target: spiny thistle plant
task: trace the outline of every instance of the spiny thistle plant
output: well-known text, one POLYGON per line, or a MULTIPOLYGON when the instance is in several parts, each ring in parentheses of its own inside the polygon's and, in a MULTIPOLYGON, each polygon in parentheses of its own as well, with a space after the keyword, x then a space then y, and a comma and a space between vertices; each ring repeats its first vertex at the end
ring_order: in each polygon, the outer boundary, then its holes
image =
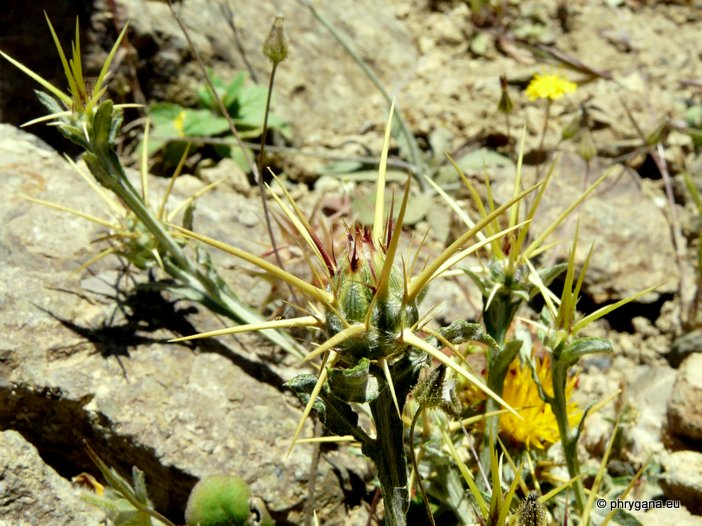
MULTIPOLYGON (((578 333, 591 323, 654 289, 649 288, 613 304, 603 307, 584 317, 580 317, 575 308, 581 292, 589 258, 589 254, 576 281, 575 255, 578 232, 577 228, 568 261, 537 270, 533 263, 536 257, 551 247, 546 240, 610 174, 605 172, 536 236, 531 236, 530 227, 552 176, 549 172, 525 212, 526 223, 500 241, 495 240, 487 246, 489 261, 480 268, 464 269, 478 287, 483 299, 483 321, 486 331, 497 343, 496 347, 486 347, 486 383, 489 389, 504 398, 507 387, 511 404, 523 419, 513 420, 509 414, 495 415, 499 408, 492 398, 486 401, 486 422, 481 461, 486 472, 490 465, 490 448, 486 446, 494 440, 500 430, 532 440, 528 443, 553 443, 555 432, 562 443, 570 476, 574 483, 576 508, 582 512, 585 500, 576 447, 586 414, 579 417, 578 411, 568 399, 575 380, 568 372, 585 355, 598 352, 613 352, 611 345, 607 339, 578 337, 578 333), (538 342, 526 341, 524 334, 515 332, 514 323, 519 312, 537 294, 543 298, 545 306, 537 327, 538 342), (559 299, 546 287, 564 271, 565 275, 563 293, 559 299), (551 414, 541 413, 541 424, 548 423, 548 427, 535 434, 537 422, 532 419, 535 406, 551 414), (547 353, 544 359, 535 358, 527 350, 538 344, 547 353), (524 366, 531 371, 532 386, 528 389, 524 379, 524 366), (525 393, 532 393, 536 389, 541 403, 534 404, 533 393, 525 400, 525 393), (510 370, 520 373, 507 377, 510 370)), ((487 205, 483 203, 478 191, 454 162, 455 167, 468 189, 475 206, 483 218, 495 207, 489 178, 485 181, 487 205)), ((513 194, 518 196, 522 183, 522 158, 519 154, 513 194)), ((519 222, 521 201, 509 210, 508 227, 512 227, 519 222)), ((467 225, 474 224, 451 197, 441 193, 467 225)), ((497 220, 485 226, 485 232, 492 235, 501 228, 497 220)), ((519 152, 523 152, 524 135, 519 152)), ((524 331, 529 339, 531 333, 524 331)))
MULTIPOLYGON (((134 105, 114 105, 111 100, 100 101, 106 90, 111 63, 127 28, 122 31, 109 54, 96 81, 89 87, 83 76, 78 26, 76 22, 76 39, 72 44, 72 58, 68 61, 48 17, 47 22, 64 68, 69 89, 67 93, 56 87, 24 65, 1 51, 0 55, 40 84, 47 92, 37 90, 37 96, 51 114, 26 123, 31 124, 48 121, 66 137, 84 149, 83 159, 93 177, 93 181, 69 159, 78 172, 105 203, 113 216, 108 219, 96 217, 58 204, 35 199, 31 200, 71 213, 107 228, 109 232, 103 239, 111 245, 83 266, 89 265, 110 254, 116 254, 124 257, 139 268, 158 267, 173 278, 177 284, 169 289, 183 296, 199 302, 211 310, 239 323, 250 323, 262 320, 261 315, 237 297, 221 278, 203 250, 197 250, 195 261, 187 255, 182 242, 173 236, 173 231, 164 221, 172 221, 179 212, 185 211, 183 220, 186 227, 191 225, 194 199, 212 187, 207 187, 170 211, 166 209, 174 182, 182 170, 185 154, 181 160, 158 207, 152 208, 148 185, 148 170, 145 152, 141 164, 141 191, 137 190, 128 177, 115 149, 123 118, 123 109, 134 105)), ((298 356, 303 355, 300 346, 289 335, 274 331, 265 331, 264 335, 277 345, 298 356)), ((145 135, 148 142, 148 125, 145 135)))
POLYGON ((301 374, 287 383, 307 405, 292 439, 291 449, 299 438, 305 419, 314 408, 328 430, 336 435, 353 437, 376 466, 385 501, 387 524, 404 524, 409 501, 406 454, 402 414, 407 398, 419 377, 420 369, 430 365, 432 358, 472 383, 500 405, 512 409, 459 361, 459 356, 449 357, 441 349, 469 340, 493 347, 497 344, 477 323, 459 322, 434 332, 426 326, 429 319, 420 317, 419 305, 428 284, 466 257, 520 227, 522 222, 474 242, 479 232, 538 186, 522 191, 470 228, 440 254, 429 261, 419 273, 414 272, 421 248, 412 256, 399 254, 399 243, 409 195, 409 179, 405 188, 396 221, 386 220, 384 206, 385 178, 392 114, 391 106, 377 182, 373 227, 351 226, 348 231, 346 251, 337 259, 322 245, 303 212, 283 188, 285 200, 271 193, 311 254, 311 271, 327 285, 322 287, 311 284, 252 254, 191 231, 172 225, 186 236, 227 252, 273 274, 308 297, 310 304, 298 307, 309 314, 301 317, 233 327, 176 339, 180 341, 271 328, 305 327, 319 329, 326 339, 304 358, 309 361, 320 356, 319 375, 301 374), (375 438, 361 426, 355 404, 367 404, 375 429, 375 438))

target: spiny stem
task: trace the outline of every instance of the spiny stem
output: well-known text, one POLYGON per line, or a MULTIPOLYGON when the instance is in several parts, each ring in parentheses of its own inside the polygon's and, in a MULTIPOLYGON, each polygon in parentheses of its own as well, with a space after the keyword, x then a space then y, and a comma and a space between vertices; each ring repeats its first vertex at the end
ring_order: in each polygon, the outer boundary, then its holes
POLYGON ((570 478, 576 480, 573 486, 577 510, 582 513, 585 505, 585 492, 584 487, 580 473, 580 467, 577 452, 577 444, 578 434, 572 432, 568 420, 566 393, 567 368, 560 364, 555 357, 552 361, 552 377, 553 397, 549 400, 552 410, 557 422, 563 447, 564 455, 570 478))
POLYGON ((415 427, 419 416, 424 413, 424 409, 420 406, 416 412, 412 420, 409 433, 410 449, 410 455, 417 482, 423 501, 429 519, 432 526, 436 526, 429 502, 420 473, 414 449, 414 437, 415 427))
POLYGON ((409 497, 406 458, 404 450, 403 433, 403 423, 394 407, 393 398, 388 387, 382 389, 378 397, 370 403, 371 410, 376 428, 377 436, 372 445, 364 445, 364 453, 372 459, 377 469, 385 504, 385 518, 387 526, 406 526, 406 513, 409 506, 409 497))

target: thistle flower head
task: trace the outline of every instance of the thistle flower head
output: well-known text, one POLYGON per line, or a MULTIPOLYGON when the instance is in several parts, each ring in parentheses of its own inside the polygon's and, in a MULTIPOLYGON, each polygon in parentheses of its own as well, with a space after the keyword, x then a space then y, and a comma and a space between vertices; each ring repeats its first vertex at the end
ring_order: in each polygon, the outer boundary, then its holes
MULTIPOLYGON (((532 377, 532 372, 529 366, 516 360, 511 365, 506 376, 503 389, 503 398, 524 418, 518 419, 513 414, 505 413, 500 416, 500 429, 514 440, 522 444, 528 449, 534 448, 543 449, 559 440, 560 436, 557 422, 550 405, 541 399, 538 388, 532 377)), ((553 396, 552 381, 551 360, 548 356, 544 358, 535 358, 534 367, 538 379, 544 390, 549 396, 553 396)), ((575 426, 579 422, 582 412, 575 402, 569 401, 567 405, 568 419, 570 425, 575 426)), ((569 400, 577 383, 577 377, 573 376, 568 379, 566 386, 566 396, 569 400)))
POLYGON ((371 229, 358 226, 348 229, 346 253, 330 283, 329 289, 334 295, 336 308, 326 310, 326 332, 329 337, 333 337, 352 324, 365 324, 367 329, 356 337, 346 340, 340 347, 343 356, 348 356, 354 362, 359 358, 377 359, 396 354, 398 350, 398 339, 404 327, 412 327, 418 320, 417 301, 405 297, 406 283, 402 272, 396 265, 392 265, 384 283, 380 282, 382 271, 386 261, 386 247, 374 242, 371 229))

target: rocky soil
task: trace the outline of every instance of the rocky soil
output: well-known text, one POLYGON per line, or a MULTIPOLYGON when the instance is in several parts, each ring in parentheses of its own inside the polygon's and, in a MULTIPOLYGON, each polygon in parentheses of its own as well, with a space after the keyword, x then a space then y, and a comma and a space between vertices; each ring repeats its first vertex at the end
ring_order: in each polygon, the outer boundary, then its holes
MULTIPOLYGON (((613 174, 578 211, 581 247, 595 246, 580 306, 586 312, 656 284, 658 289, 599 323, 590 332, 613 340, 615 355, 583 363, 577 395, 583 406, 621 389, 617 401, 588 419, 581 452, 596 466, 611 432, 615 407, 630 407, 620 461, 635 467, 650 459, 661 475, 644 481, 641 497, 681 500, 679 515, 638 514, 644 524, 702 524, 702 330, 690 308, 696 290, 699 219, 680 174, 687 171, 702 188, 702 151, 683 130, 688 110, 702 104, 702 52, 699 41, 702 7, 698 2, 653 2, 616 0, 509 2, 502 22, 480 17, 460 0, 339 0, 315 3, 319 12, 343 33, 393 96, 425 155, 434 178, 452 191, 459 187, 455 172, 445 167, 444 152, 449 152, 476 182, 487 164, 498 201, 511 193, 520 130, 526 129, 524 180, 532 181, 553 167, 554 176, 533 229, 540 230, 606 169, 613 174), (558 72, 579 83, 578 91, 551 103, 548 129, 542 138, 545 101, 529 101, 523 91, 533 73, 558 72), (589 108, 596 157, 587 163, 580 158, 578 140, 561 140, 561 130, 578 115, 583 104, 589 108), (508 126, 497 109, 501 75, 506 75, 515 109, 508 126), (554 49, 588 66, 576 68, 544 58, 543 49, 554 49), (659 146, 647 146, 643 139, 665 122, 659 146), (665 175, 653 160, 656 155, 665 160, 665 175), (531 47, 520 45, 519 38, 530 38, 531 47), (674 204, 666 196, 667 179, 674 204)), ((222 322, 195 305, 137 287, 154 276, 126 274, 118 261, 106 259, 85 270, 79 266, 96 253, 101 227, 29 202, 23 196, 49 200, 99 216, 105 207, 55 149, 66 150, 64 141, 42 125, 23 131, 15 126, 42 113, 31 101, 31 85, 4 61, 0 63, 0 261, 0 526, 98 524, 105 518, 80 500, 70 478, 94 470, 82 447, 86 438, 109 464, 128 474, 133 464, 144 470, 156 507, 180 522, 188 493, 197 479, 209 473, 232 472, 247 480, 281 524, 302 524, 310 474, 310 447, 298 446, 289 458, 284 454, 302 408, 282 384, 298 370, 296 362, 257 336, 204 340, 196 345, 168 345, 170 337, 221 327, 222 322)), ((291 123, 293 155, 276 154, 277 168, 288 176, 297 197, 339 220, 362 213, 370 185, 315 152, 338 157, 378 157, 386 111, 383 96, 301 0, 266 2, 183 0, 177 5, 205 62, 224 78, 246 68, 260 84, 267 80, 267 62, 259 50, 275 14, 284 13, 291 53, 278 72, 273 110, 291 123), (235 32, 220 6, 230 5, 235 32)), ((33 2, 29 15, 13 0, 0 18, 0 48, 54 80, 61 77, 41 12, 45 8, 65 42, 72 37, 74 9, 79 9, 85 28, 86 61, 96 67, 121 25, 130 21, 129 45, 121 50, 112 94, 120 100, 165 100, 191 105, 203 79, 182 34, 164 2, 142 0, 33 2)), ((223 173, 232 179, 201 199, 196 218, 197 231, 258 253, 267 251, 259 196, 233 162, 225 160, 179 179, 175 196, 181 200, 223 173)), ((318 466, 316 500, 322 524, 365 524, 373 494, 371 469, 351 450, 328 448, 318 466)), ((420 233, 430 227, 428 251, 435 251, 454 235, 457 222, 437 196, 414 187, 411 226, 420 233)), ((436 286, 426 304, 445 300, 442 318, 478 316, 479 298, 463 284, 447 281, 436 286)), ((233 288, 250 304, 264 308, 272 285, 242 271, 229 257, 212 254, 233 288)), ((577 222, 569 219, 555 234, 548 261, 563 259, 577 222)), ((155 192, 163 191, 164 183, 154 180, 155 192)))

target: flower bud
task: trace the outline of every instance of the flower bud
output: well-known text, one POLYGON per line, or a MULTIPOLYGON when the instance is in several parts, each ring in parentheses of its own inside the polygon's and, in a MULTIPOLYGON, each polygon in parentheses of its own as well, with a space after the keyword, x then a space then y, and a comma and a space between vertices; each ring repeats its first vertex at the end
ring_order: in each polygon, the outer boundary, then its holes
POLYGON ((372 360, 382 358, 398 352, 398 339, 403 328, 412 326, 418 320, 418 310, 415 302, 405 304, 403 275, 399 268, 393 268, 390 274, 387 294, 381 298, 378 294, 380 277, 385 259, 384 251, 373 241, 371 231, 357 226, 348 232, 348 246, 346 258, 342 261, 330 285, 330 290, 336 298, 336 308, 328 310, 326 317, 327 333, 330 338, 345 329, 348 325, 364 323, 368 320, 368 329, 359 335, 346 340, 339 345, 348 362, 355 363, 362 358, 372 360))
POLYGON ((512 112, 514 108, 513 103, 509 95, 507 79, 505 75, 501 75, 500 78, 501 94, 500 99, 498 103, 498 111, 502 113, 508 114, 512 112))
POLYGON ((582 130, 582 131, 578 148, 578 153, 581 158, 587 162, 596 156, 597 150, 592 137, 590 130, 586 128, 582 130))
POLYGON ((286 58, 288 54, 288 46, 284 31, 284 18, 278 14, 275 19, 270 31, 263 45, 263 52, 270 60, 275 67, 286 58))
POLYGON ((580 111, 578 114, 570 120, 568 124, 564 127, 562 131, 561 136, 563 140, 568 140, 573 138, 577 133, 580 129, 582 124, 582 115, 580 111))

